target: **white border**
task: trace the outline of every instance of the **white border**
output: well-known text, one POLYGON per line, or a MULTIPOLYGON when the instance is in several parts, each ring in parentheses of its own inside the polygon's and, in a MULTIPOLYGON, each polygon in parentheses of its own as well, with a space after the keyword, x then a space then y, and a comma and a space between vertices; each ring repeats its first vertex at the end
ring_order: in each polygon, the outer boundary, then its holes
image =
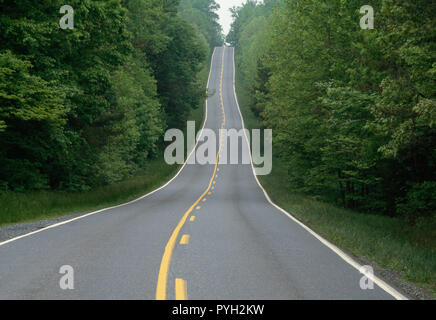
MULTIPOLYGON (((268 202, 281 212, 305 229, 307 231, 335 253, 346 262, 356 269, 361 272, 363 266, 358 263, 336 246, 325 239, 316 233, 297 219, 287 211, 280 207, 272 201, 268 194, 259 181, 255 172, 251 155, 251 149, 250 144, 248 138, 246 134, 246 130, 243 129, 246 140, 250 154, 251 164, 253 174, 259 186, 263 192, 268 202)), ((408 300, 408 298, 403 295, 384 281, 377 277, 377 276, 365 273, 365 276, 372 280, 375 283, 382 289, 391 295, 398 300, 408 300)), ((236 93, 235 84, 235 74, 236 72, 234 54, 234 47, 232 51, 233 61, 233 85, 234 97, 237 105, 241 120, 242 124, 242 128, 245 129, 245 126, 242 114, 239 105, 236 93)))
MULTIPOLYGON (((302 227, 334 252, 346 262, 352 266, 360 272, 362 266, 336 246, 319 235, 294 217, 289 213, 274 203, 270 198, 266 191, 260 183, 255 172, 251 155, 251 148, 245 130, 244 133, 249 150, 252 171, 257 183, 263 192, 268 202, 284 214, 302 227)), ((184 163, 175 176, 162 186, 134 200, 118 205, 102 209, 71 219, 45 227, 29 233, 15 237, 0 243, 0 247, 4 245, 40 232, 78 220, 92 215, 123 206, 136 202, 164 188, 172 182, 181 172, 184 168, 188 160, 196 148, 199 140, 197 139, 196 143, 184 163)), ((408 298, 403 295, 375 275, 366 274, 366 276, 378 285, 378 286, 398 300, 408 300, 408 298)), ((232 48, 233 66, 233 88, 235 100, 241 120, 243 129, 245 128, 243 117, 239 105, 236 93, 235 84, 235 74, 236 72, 234 56, 234 48, 232 48)), ((209 84, 216 48, 214 48, 210 65, 210 70, 207 83, 207 89, 209 84)), ((208 107, 206 98, 205 105, 205 115, 201 132, 203 132, 207 119, 207 113, 208 107)))
MULTIPOLYGON (((26 234, 18 236, 2 242, 0 242, 0 246, 7 244, 12 242, 46 230, 60 226, 83 218, 112 209, 120 207, 139 201, 164 188, 172 182, 181 172, 184 168, 192 154, 196 148, 199 141, 199 139, 197 139, 196 143, 186 159, 182 166, 173 178, 160 187, 138 198, 125 203, 105 208, 82 215, 78 217, 57 223, 48 226, 26 234)), ((209 85, 216 48, 214 48, 210 64, 210 70, 207 83, 207 90, 209 87, 209 85)), ((208 98, 206 98, 205 103, 205 113, 201 133, 201 135, 203 131, 207 120, 207 112, 208 108, 207 101, 208 98)))

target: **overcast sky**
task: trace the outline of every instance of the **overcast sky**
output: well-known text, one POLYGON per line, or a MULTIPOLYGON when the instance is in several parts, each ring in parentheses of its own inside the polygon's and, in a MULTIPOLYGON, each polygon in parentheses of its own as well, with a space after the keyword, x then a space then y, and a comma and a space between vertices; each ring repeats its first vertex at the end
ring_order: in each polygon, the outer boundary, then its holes
POLYGON ((231 23, 232 23, 232 19, 231 14, 229 10, 231 8, 234 6, 239 6, 247 0, 216 0, 216 1, 220 6, 221 7, 218 13, 220 17, 220 21, 219 21, 222 26, 224 35, 225 35, 229 32, 231 23))

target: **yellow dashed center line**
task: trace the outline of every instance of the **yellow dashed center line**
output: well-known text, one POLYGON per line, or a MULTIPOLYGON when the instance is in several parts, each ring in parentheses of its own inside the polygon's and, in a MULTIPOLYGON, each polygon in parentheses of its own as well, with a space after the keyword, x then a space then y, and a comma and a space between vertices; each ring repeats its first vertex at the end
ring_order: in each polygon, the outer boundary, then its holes
MULTIPOLYGON (((180 231, 188 217, 194 208, 199 209, 201 208, 197 205, 209 191, 211 188, 214 189, 211 183, 215 184, 214 177, 217 171, 218 161, 222 145, 222 143, 220 142, 213 173, 208 186, 201 196, 197 199, 185 213, 171 235, 169 241, 168 241, 163 254, 159 271, 156 292, 156 300, 166 300, 166 291, 168 275, 172 254, 180 231)), ((187 299, 186 281, 182 279, 176 279, 175 294, 176 292, 176 299, 187 299)), ((223 48, 222 60, 220 80, 220 103, 223 115, 222 126, 224 128, 226 120, 224 107, 222 93, 222 88, 224 68, 225 47, 223 48)))
POLYGON ((175 299, 178 300, 187 300, 187 288, 186 281, 180 278, 176 278, 175 281, 175 299))
POLYGON ((189 241, 190 235, 186 234, 185 234, 181 237, 180 244, 185 245, 189 243, 189 241))
POLYGON ((195 216, 191 216, 190 219, 191 223, 192 222, 195 220, 195 216))

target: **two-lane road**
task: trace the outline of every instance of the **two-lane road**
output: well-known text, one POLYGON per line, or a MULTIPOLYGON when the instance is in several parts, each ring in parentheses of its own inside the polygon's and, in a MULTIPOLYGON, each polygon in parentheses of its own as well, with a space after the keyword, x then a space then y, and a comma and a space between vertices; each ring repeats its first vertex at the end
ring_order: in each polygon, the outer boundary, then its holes
MULTIPOLYGON (((398 292, 378 279, 374 289, 362 290, 359 284, 362 276, 356 268, 357 264, 334 247, 271 204, 258 184, 250 164, 225 165, 221 164, 187 164, 171 182, 161 189, 133 202, 98 212, 0 244, 0 299, 173 299, 177 298, 202 299, 386 299, 403 298, 398 292), (67 264, 74 268, 74 290, 61 290, 59 268, 67 264)), ((234 90, 234 49, 229 47, 214 49, 208 86, 213 95, 207 99, 207 117, 204 126, 217 132, 221 127, 241 129, 243 125, 234 90)))

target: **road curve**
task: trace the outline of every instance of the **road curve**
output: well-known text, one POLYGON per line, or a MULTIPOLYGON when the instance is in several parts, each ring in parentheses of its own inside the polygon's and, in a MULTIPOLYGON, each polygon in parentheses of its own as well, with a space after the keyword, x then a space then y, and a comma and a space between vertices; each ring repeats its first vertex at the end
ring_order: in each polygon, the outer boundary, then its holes
MULTIPOLYGON (((400 294, 379 279, 373 289, 361 290, 360 285, 361 273, 356 269, 358 265, 334 247, 270 203, 256 180, 250 164, 225 165, 205 164, 187 164, 172 181, 163 188, 139 200, 88 215, 11 241, 0 243, 0 299, 258 299, 386 299, 403 298, 400 294), (59 283, 62 276, 59 271, 64 264, 74 268, 74 290, 61 290, 59 283)), ((243 125, 234 90, 234 48, 215 48, 212 59, 208 88, 213 95, 208 98, 205 126, 217 132, 221 127, 241 129, 243 125)))

